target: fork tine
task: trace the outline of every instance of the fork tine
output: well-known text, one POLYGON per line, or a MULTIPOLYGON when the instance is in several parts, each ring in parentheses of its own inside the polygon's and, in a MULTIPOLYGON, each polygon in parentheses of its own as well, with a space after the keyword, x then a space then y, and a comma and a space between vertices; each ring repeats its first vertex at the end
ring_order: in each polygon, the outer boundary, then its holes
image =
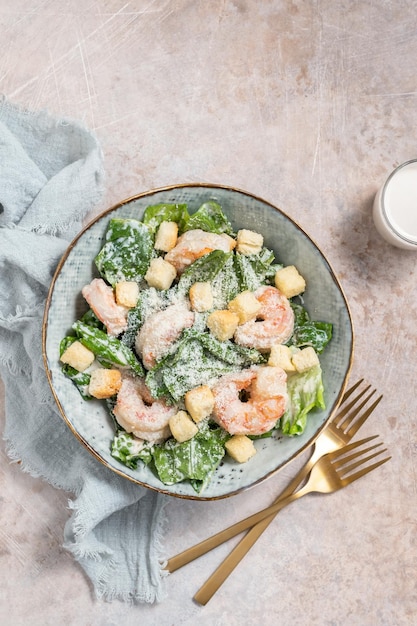
POLYGON ((349 473, 358 467, 366 463, 373 458, 388 450, 386 448, 379 450, 365 457, 360 458, 359 460, 354 463, 350 463, 350 461, 354 459, 383 445, 381 442, 366 449, 355 453, 346 458, 332 464, 337 469, 340 476, 345 475, 349 473), (346 465, 348 462, 350 465, 346 465))
MULTIPOLYGON (((344 417, 347 415, 356 404, 372 386, 368 385, 365 389, 360 392, 351 402, 338 412, 333 421, 336 425, 339 425, 344 417)), ((366 398, 361 404, 357 410, 360 410, 372 396, 376 392, 373 390, 366 398)))
MULTIPOLYGON (((382 393, 369 408, 357 419, 351 425, 349 429, 346 433, 349 437, 353 437, 366 420, 375 409, 383 397, 382 393)), ((343 425, 344 428, 348 425, 343 425)))
POLYGON ((333 465, 333 460, 338 458, 345 455, 346 453, 375 439, 378 438, 378 434, 373 436, 370 436, 358 441, 352 443, 332 452, 325 455, 330 459, 333 465))
MULTIPOLYGON (((345 408, 348 409, 344 411, 343 414, 338 415, 337 422, 338 427, 342 430, 345 430, 349 425, 355 418, 358 412, 362 410, 362 409, 374 394, 376 390, 372 390, 370 394, 364 398, 353 414, 349 414, 350 406, 345 408), (346 418, 342 423, 342 418, 346 417, 346 418)), ((357 397, 355 400, 356 403, 363 395, 357 397)), ((367 391, 370 387, 363 391, 367 391)))
POLYGON ((383 449, 378 451, 362 459, 361 459, 347 468, 344 468, 344 471, 350 473, 351 472, 358 467, 362 466, 363 465, 372 459, 378 456, 387 451, 387 447, 383 449))
POLYGON ((363 378, 359 380, 347 390, 344 394, 342 398, 341 403, 344 403, 350 396, 359 386, 364 380, 363 378))
POLYGON ((377 462, 369 466, 364 467, 363 469, 343 479, 342 480, 344 485, 346 486, 370 472, 388 461, 393 457, 390 456, 377 462))
MULTIPOLYGON (((353 447, 347 446, 339 450, 339 455, 337 455, 336 460, 332 460, 332 464, 336 466, 342 465, 348 463, 352 460, 377 447, 378 447, 384 444, 380 441, 366 448, 363 447, 365 443, 369 442, 365 439, 364 439, 357 443, 360 445, 353 447), (356 449, 356 451, 352 453, 349 452, 356 449), (357 448, 361 448, 358 451, 357 448), (348 455, 347 453, 351 453, 348 455)), ((374 435, 372 440, 378 438, 378 435, 374 435)))

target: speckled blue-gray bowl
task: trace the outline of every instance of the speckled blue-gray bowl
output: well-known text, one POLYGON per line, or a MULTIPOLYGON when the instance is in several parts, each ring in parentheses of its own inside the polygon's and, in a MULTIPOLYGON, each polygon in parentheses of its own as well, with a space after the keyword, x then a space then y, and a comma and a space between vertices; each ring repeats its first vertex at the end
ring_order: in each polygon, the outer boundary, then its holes
POLYGON ((336 410, 345 389, 353 358, 353 332, 350 312, 341 287, 326 258, 305 232, 283 212, 267 202, 246 192, 227 187, 204 184, 184 184, 151 191, 130 198, 107 210, 86 227, 71 244, 61 260, 52 282, 46 305, 43 334, 43 347, 45 366, 52 391, 64 420, 77 438, 100 462, 120 475, 145 487, 178 497, 207 500, 227 497, 254 486, 272 475, 310 446, 336 410), (307 281, 305 304, 312 318, 333 323, 333 339, 321 356, 325 392, 326 410, 314 410, 309 417, 306 430, 301 437, 260 439, 255 442, 258 452, 247 464, 239 464, 225 457, 207 488, 199 496, 187 482, 166 487, 143 463, 137 470, 130 470, 110 456, 110 444, 113 434, 113 426, 104 403, 97 401, 84 401, 71 381, 62 374, 59 359, 59 343, 87 307, 80 294, 82 287, 96 275, 93 260, 101 247, 109 219, 113 217, 141 218, 146 207, 151 204, 164 203, 187 203, 191 213, 210 198, 220 203, 236 230, 244 228, 263 233, 266 247, 274 250, 277 261, 287 265, 294 264, 307 281))

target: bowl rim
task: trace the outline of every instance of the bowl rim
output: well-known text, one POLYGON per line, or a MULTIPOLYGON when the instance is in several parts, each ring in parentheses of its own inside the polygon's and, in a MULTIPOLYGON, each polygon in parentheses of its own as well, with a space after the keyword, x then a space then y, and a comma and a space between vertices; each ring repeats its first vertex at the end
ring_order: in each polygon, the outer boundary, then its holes
POLYGON ((206 182, 186 182, 155 188, 133 195, 114 204, 98 214, 85 224, 69 244, 59 261, 53 275, 45 302, 42 326, 42 353, 44 368, 51 391, 62 418, 78 441, 104 466, 118 475, 140 486, 162 494, 186 500, 209 501, 224 499, 237 495, 255 487, 281 470, 311 447, 337 411, 343 397, 350 375, 353 363, 355 343, 355 333, 351 311, 345 293, 335 272, 322 250, 300 224, 281 209, 258 195, 233 186, 206 182), (333 281, 339 290, 343 300, 349 322, 351 334, 351 340, 348 363, 342 384, 327 418, 312 436, 291 456, 276 468, 259 478, 249 485, 242 486, 226 494, 211 496, 183 494, 174 493, 163 487, 160 488, 146 483, 126 474, 122 470, 109 464, 77 431, 68 419, 54 387, 51 372, 48 361, 47 346, 48 316, 56 282, 69 255, 83 235, 97 222, 107 215, 125 205, 145 197, 150 197, 156 194, 190 187, 212 189, 220 189, 245 195, 262 203, 281 214, 293 223, 314 246, 326 263, 333 281))

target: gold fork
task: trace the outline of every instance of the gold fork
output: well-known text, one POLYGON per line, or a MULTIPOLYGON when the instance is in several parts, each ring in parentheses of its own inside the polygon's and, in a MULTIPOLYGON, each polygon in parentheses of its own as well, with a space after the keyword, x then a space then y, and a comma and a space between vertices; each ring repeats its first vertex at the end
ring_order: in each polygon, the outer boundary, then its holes
MULTIPOLYGON (((359 457, 381 447, 382 442, 363 448, 365 444, 378 436, 372 436, 346 446, 340 449, 325 455, 319 459, 313 467, 306 483, 302 488, 276 503, 252 515, 222 531, 215 536, 222 535, 222 541, 229 539, 264 519, 276 513, 290 503, 311 492, 330 493, 345 487, 388 461, 391 457, 386 457, 370 465, 366 465, 370 460, 385 452, 386 448, 378 450, 359 460, 359 457), (363 465, 359 471, 352 472, 363 465)), ((224 581, 228 574, 223 577, 219 567, 195 595, 194 600, 203 605, 207 603, 224 581)))
MULTIPOLYGON (((367 394, 370 389, 370 384, 361 391, 346 405, 347 401, 363 382, 362 378, 349 388, 344 395, 334 418, 326 426, 315 442, 313 453, 309 460, 301 469, 275 501, 277 503, 295 490, 307 476, 315 462, 325 454, 341 448, 349 442, 376 407, 382 398, 382 394, 361 414, 359 413, 375 393, 375 389, 367 394), (362 401, 353 413, 353 409, 360 400, 362 401)), ((225 560, 222 567, 227 577, 275 517, 276 512, 257 524, 250 530, 225 560)), ((173 572, 219 545, 222 541, 215 542, 213 537, 184 551, 168 560, 166 568, 169 572, 173 572)))

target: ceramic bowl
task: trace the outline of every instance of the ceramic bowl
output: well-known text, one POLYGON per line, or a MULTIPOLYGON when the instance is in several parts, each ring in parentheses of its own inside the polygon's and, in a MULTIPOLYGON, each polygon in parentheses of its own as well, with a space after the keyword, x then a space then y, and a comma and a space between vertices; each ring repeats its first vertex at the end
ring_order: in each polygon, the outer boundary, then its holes
POLYGON ((353 357, 353 329, 348 305, 339 282, 326 258, 304 230, 282 211, 264 200, 241 190, 207 184, 184 184, 146 192, 123 201, 109 209, 92 221, 73 241, 61 260, 52 282, 46 304, 43 333, 44 362, 52 391, 63 418, 73 433, 98 461, 125 478, 150 489, 182 498, 208 500, 228 497, 258 484, 278 471, 311 445, 336 410, 345 389, 353 357), (218 201, 236 230, 243 228, 263 233, 265 246, 275 251, 276 261, 288 265, 295 265, 306 280, 308 287, 305 294, 305 305, 312 319, 333 322, 333 338, 320 357, 323 373, 326 409, 311 411, 304 434, 294 437, 275 437, 256 440, 257 454, 245 464, 239 464, 226 457, 218 468, 211 482, 200 495, 186 482, 166 487, 143 463, 134 471, 121 464, 110 455, 110 444, 113 434, 113 426, 104 403, 98 400, 84 401, 73 383, 62 374, 59 359, 59 343, 69 331, 73 322, 85 312, 87 306, 81 295, 81 288, 96 276, 93 259, 103 245, 103 239, 110 218, 141 218, 147 205, 162 203, 186 203, 191 213, 204 202, 211 199, 218 201))

